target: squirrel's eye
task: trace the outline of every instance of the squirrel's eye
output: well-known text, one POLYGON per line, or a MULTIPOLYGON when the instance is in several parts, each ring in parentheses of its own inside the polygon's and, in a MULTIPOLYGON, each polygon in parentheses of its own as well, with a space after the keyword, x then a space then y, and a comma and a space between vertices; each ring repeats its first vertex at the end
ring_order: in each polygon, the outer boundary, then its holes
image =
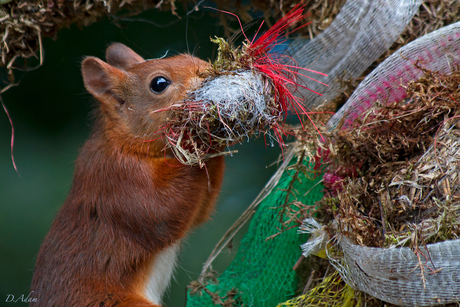
POLYGON ((152 79, 150 86, 151 90, 155 93, 160 93, 164 91, 171 83, 168 79, 162 76, 158 76, 152 79))

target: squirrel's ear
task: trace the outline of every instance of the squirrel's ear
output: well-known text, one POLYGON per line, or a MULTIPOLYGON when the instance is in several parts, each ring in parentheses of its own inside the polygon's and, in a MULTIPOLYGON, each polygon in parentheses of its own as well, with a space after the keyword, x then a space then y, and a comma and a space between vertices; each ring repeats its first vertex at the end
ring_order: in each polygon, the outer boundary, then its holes
POLYGON ((130 66, 136 63, 142 62, 145 60, 131 49, 123 44, 119 43, 114 43, 107 48, 106 55, 106 59, 109 64, 115 67, 122 69, 126 69, 130 66))
POLYGON ((95 57, 86 57, 82 63, 82 73, 85 87, 91 94, 97 98, 102 99, 104 95, 109 94, 118 100, 116 96, 116 89, 127 77, 125 72, 114 67, 95 57))

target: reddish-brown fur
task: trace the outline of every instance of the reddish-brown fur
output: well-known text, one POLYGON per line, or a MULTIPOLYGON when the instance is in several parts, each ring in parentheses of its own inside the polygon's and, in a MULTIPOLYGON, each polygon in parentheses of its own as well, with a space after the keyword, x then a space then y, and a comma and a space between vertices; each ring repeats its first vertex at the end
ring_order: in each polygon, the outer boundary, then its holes
POLYGON ((183 99, 186 91, 199 84, 198 71, 203 71, 208 64, 189 55, 182 55, 166 59, 145 61, 124 45, 114 44, 107 51, 107 63, 91 57, 84 60, 82 70, 86 87, 100 102, 100 115, 93 134, 84 145, 76 161, 73 184, 67 199, 57 216, 39 252, 31 289, 39 301, 30 305, 47 307, 82 306, 108 307, 113 306, 155 306, 145 298, 143 293, 148 276, 148 268, 158 253, 184 237, 192 228, 208 219, 221 187, 224 164, 222 157, 213 158, 205 164, 207 169, 182 165, 170 153, 162 151, 164 145, 162 141, 142 142, 158 138, 154 133, 167 118, 167 112, 151 113, 183 99), (167 76, 172 83, 164 93, 156 94, 149 90, 150 80, 157 75, 167 76))

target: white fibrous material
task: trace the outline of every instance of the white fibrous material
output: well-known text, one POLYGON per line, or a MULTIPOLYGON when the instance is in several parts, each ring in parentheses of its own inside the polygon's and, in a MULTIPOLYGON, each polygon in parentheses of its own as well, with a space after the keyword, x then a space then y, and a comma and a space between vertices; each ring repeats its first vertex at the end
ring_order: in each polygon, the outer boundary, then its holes
POLYGON ((255 133, 264 133, 269 134, 269 129, 277 125, 282 116, 282 107, 275 99, 275 94, 273 85, 269 79, 254 71, 243 70, 221 72, 216 76, 209 77, 196 89, 188 93, 187 97, 182 102, 171 107, 171 114, 167 125, 162 128, 167 140, 167 145, 173 152, 180 162, 186 165, 198 165, 204 168, 204 161, 218 155, 232 154, 230 151, 222 151, 223 148, 242 141, 255 133))
POLYGON ((315 254, 325 247, 325 245, 328 239, 328 235, 325 229, 326 228, 312 218, 309 218, 304 220, 299 228, 298 233, 303 233, 310 234, 309 240, 305 243, 301 245, 302 251, 302 255, 306 257, 310 256, 311 254, 315 254))
MULTIPOLYGON (((306 71, 301 73, 328 85, 328 87, 316 82, 308 82, 308 87, 313 90, 322 94, 324 96, 319 96, 305 89, 299 89, 305 100, 305 105, 311 108, 321 105, 326 101, 330 101, 336 97, 343 91, 344 87, 342 80, 356 79, 394 43, 416 13, 422 1, 418 0, 348 0, 332 23, 325 31, 309 42, 304 39, 297 39, 288 46, 287 52, 296 61, 298 66, 327 74, 329 76, 323 76, 306 71)), ((306 82, 309 80, 305 77, 300 77, 306 82)))
POLYGON ((346 103, 331 119, 328 123, 329 127, 336 127, 343 117, 343 128, 349 127, 357 118, 378 101, 388 104, 405 99, 407 95, 405 89, 400 85, 406 85, 411 81, 415 81, 425 74, 418 66, 428 70, 435 71, 445 74, 451 73, 454 67, 460 64, 460 21, 426 35, 404 46, 385 60, 370 74, 363 80, 346 103))
MULTIPOLYGON (((204 82, 205 84, 191 94, 195 101, 201 102, 206 114, 211 114, 214 118, 223 124, 219 127, 228 138, 229 144, 236 141, 241 141, 241 138, 247 136, 248 132, 279 119, 280 112, 274 112, 273 105, 273 100, 270 87, 264 81, 261 75, 251 71, 240 71, 227 75, 223 75, 216 77, 204 82)), ((212 134, 220 134, 216 130, 212 134)))
MULTIPOLYGON (((346 236, 342 236, 339 243, 344 255, 344 263, 337 268, 342 277, 351 287, 367 293, 381 300, 400 306, 432 306, 456 302, 460 301, 460 240, 453 240, 420 246, 418 251, 414 251, 407 247, 393 248, 376 248, 354 245, 346 236)), ((333 266, 337 266, 337 262, 332 262, 333 266)))

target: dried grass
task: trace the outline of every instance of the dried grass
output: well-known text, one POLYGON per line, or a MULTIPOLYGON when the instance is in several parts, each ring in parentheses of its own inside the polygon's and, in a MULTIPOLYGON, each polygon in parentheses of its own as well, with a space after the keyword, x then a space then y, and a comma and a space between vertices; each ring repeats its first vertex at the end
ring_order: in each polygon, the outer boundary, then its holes
POLYGON ((282 111, 273 94, 274 88, 270 79, 258 73, 249 70, 229 71, 222 75, 217 75, 218 71, 212 70, 209 77, 202 83, 200 87, 190 92, 185 100, 172 106, 171 113, 166 125, 162 127, 162 133, 168 141, 167 146, 183 164, 204 166, 206 160, 219 155, 228 155, 238 151, 223 151, 224 148, 250 138, 255 133, 269 134, 269 129, 282 118, 282 111))
POLYGON ((205 161, 212 157, 230 153, 222 151, 224 148, 249 138, 257 133, 276 140, 283 147, 282 134, 288 132, 284 129, 283 116, 288 110, 299 116, 307 112, 300 99, 294 95, 299 87, 309 89, 298 82, 297 75, 301 74, 292 59, 285 55, 270 52, 286 34, 286 30, 304 19, 303 9, 299 4, 256 39, 251 41, 245 36, 246 40, 241 46, 235 47, 222 38, 210 39, 218 45, 218 57, 207 71, 202 73, 201 77, 206 78, 199 87, 188 92, 186 99, 169 108, 159 111, 169 111, 172 115, 161 129, 163 136, 168 140, 167 145, 183 164, 205 166, 205 161), (274 136, 269 133, 272 129, 274 136))
MULTIPOLYGON (((330 239, 339 231, 357 244, 373 247, 408 246, 418 253, 423 245, 460 238, 460 87, 460 72, 457 67, 451 75, 444 75, 426 70, 422 78, 406 86, 407 98, 394 104, 378 103, 358 119, 350 129, 329 131, 323 128, 320 135, 313 128, 312 123, 306 122, 306 129, 299 129, 296 145, 300 155, 311 161, 316 161, 315 172, 324 172, 323 183, 326 187, 323 199, 317 203, 314 209, 304 204, 290 215, 301 214, 306 218, 313 218, 322 224, 330 239)), ((355 291, 354 297, 364 306, 394 306, 362 292, 355 291)), ((293 306, 302 306, 301 302, 312 296, 305 296, 330 274, 323 268, 319 270, 321 278, 308 282, 303 294, 293 306)), ((339 295, 340 291, 332 290, 333 295, 339 295)), ((315 119, 319 128, 321 120, 315 119)), ((442 306, 457 306, 457 304, 448 304, 442 306)), ((309 262, 318 262, 317 257, 309 262)))
POLYGON ((329 141, 320 144, 322 157, 327 162, 324 166, 325 178, 325 186, 330 189, 331 197, 325 198, 319 203, 326 220, 335 219, 339 224, 339 229, 354 239, 356 243, 367 246, 384 247, 392 245, 415 246, 458 238, 460 234, 460 223, 458 219, 460 212, 460 90, 457 86, 460 82, 460 73, 458 70, 447 76, 426 70, 423 78, 409 84, 407 88, 408 99, 389 105, 377 104, 366 112, 361 119, 356 121, 352 129, 346 131, 324 132, 329 141))
POLYGON ((99 0, 89 1, 71 0, 70 2, 62 0, 16 0, 0 6, 0 49, 1 55, 0 66, 8 70, 10 83, 14 82, 13 68, 27 69, 27 59, 33 57, 39 59, 42 63, 42 37, 56 37, 59 29, 75 24, 80 27, 89 25, 105 16, 112 16, 122 10, 128 10, 135 14, 152 7, 160 9, 169 9, 175 15, 175 0, 162 0, 157 3, 145 0, 99 0))
MULTIPOLYGON (((16 1, 3 1, 0 7, 0 49, 1 55, 0 66, 7 69, 9 76, 9 82, 14 83, 14 68, 29 69, 27 59, 36 58, 42 64, 42 39, 47 36, 56 38, 59 30, 74 24, 80 27, 89 25, 106 16, 113 16, 123 10, 130 11, 130 15, 139 13, 150 8, 169 10, 176 15, 176 0, 162 0, 158 2, 153 2, 145 0, 101 0, 87 1, 73 0, 69 2, 62 0, 20 0, 16 1)), ((242 20, 248 22, 253 19, 252 12, 259 10, 264 12, 269 25, 274 20, 278 20, 297 4, 296 1, 264 1, 254 0, 251 5, 244 5, 239 2, 232 4, 227 1, 217 0, 218 7, 238 14, 242 20)), ((306 11, 310 13, 310 17, 303 22, 312 21, 310 25, 302 29, 304 35, 315 36, 324 30, 331 22, 346 0, 335 1, 331 0, 306 1, 306 11)), ((225 29, 228 38, 240 28, 230 29, 227 20, 230 15, 218 14, 225 29)))

